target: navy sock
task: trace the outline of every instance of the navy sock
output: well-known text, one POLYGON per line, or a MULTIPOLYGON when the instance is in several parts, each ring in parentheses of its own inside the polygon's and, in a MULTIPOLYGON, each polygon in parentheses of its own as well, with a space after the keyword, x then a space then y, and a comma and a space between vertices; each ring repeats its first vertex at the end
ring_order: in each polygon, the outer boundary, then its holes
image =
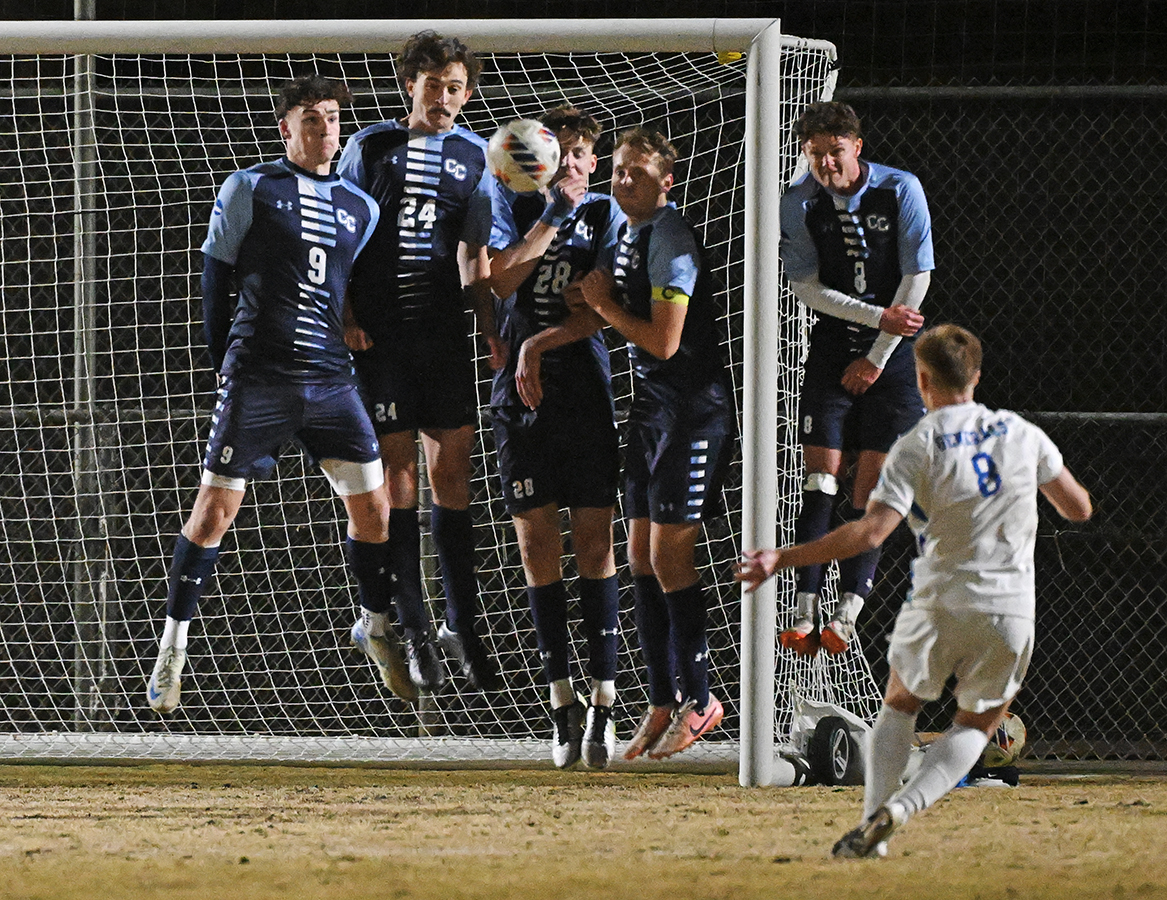
POLYGON ((550 584, 537 587, 528 585, 526 590, 535 627, 538 647, 543 668, 548 684, 569 677, 569 643, 566 590, 563 581, 559 580, 550 584))
MULTIPOLYGON (((835 498, 819 490, 803 490, 802 495, 802 506, 795 522, 795 543, 803 543, 825 535, 829 530, 835 498)), ((819 564, 799 568, 796 573, 797 592, 821 594, 824 571, 824 566, 819 564)))
POLYGON ((635 617, 642 658, 647 671, 649 702, 656 707, 676 703, 676 681, 670 641, 669 608, 659 583, 654 575, 634 577, 635 617))
POLYGON ((432 509, 432 532, 437 553, 446 600, 446 621, 452 629, 465 636, 475 635, 475 622, 478 612, 478 590, 472 517, 469 510, 457 510, 434 505, 432 509))
MULTIPOLYGON (((871 591, 881 553, 881 547, 875 547, 858 555, 839 561, 839 593, 853 593, 863 598, 867 597, 871 591)), ((855 509, 848 503, 841 509, 841 518, 846 522, 861 519, 865 511, 855 509)))
POLYGON ((677 662, 683 700, 695 700, 697 710, 704 710, 709 698, 708 670, 708 651, 706 635, 706 596, 701 583, 697 582, 689 587, 665 594, 669 612, 671 641, 677 662))
POLYGON ((359 601, 362 608, 374 613, 383 613, 389 610, 392 605, 389 571, 389 556, 387 543, 374 543, 358 541, 350 536, 346 538, 345 549, 349 567, 357 583, 359 601))
POLYGON ((617 576, 612 576, 600 579, 579 578, 580 604, 582 613, 583 627, 589 650, 589 676, 600 681, 614 680, 616 676, 619 629, 618 622, 619 592, 617 576))
POLYGON ((425 607, 421 581, 421 547, 418 514, 417 508, 398 509, 392 508, 390 514, 387 550, 391 580, 391 591, 401 625, 412 633, 428 633, 430 623, 425 607))
POLYGON ((180 533, 176 542, 169 573, 167 616, 179 621, 192 620, 207 583, 214 571, 219 553, 219 547, 204 548, 193 543, 180 533))

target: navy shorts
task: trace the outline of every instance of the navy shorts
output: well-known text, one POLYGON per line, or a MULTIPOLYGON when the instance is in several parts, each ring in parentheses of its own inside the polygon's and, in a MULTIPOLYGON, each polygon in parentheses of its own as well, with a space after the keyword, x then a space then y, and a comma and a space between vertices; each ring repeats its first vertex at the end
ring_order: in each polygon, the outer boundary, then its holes
POLYGON ((520 407, 502 407, 491 410, 502 492, 508 512, 512 515, 554 504, 560 508, 603 508, 615 506, 619 476, 618 434, 609 405, 599 405, 591 409, 550 409, 545 402, 535 411, 520 407))
POLYGON ((673 426, 664 429, 648 422, 634 421, 629 423, 624 472, 624 516, 628 519, 647 518, 656 524, 682 524, 698 522, 713 515, 719 507, 716 501, 731 450, 730 429, 731 415, 723 411, 696 426, 673 426))
POLYGON ((412 333, 385 343, 379 342, 372 350, 353 354, 368 412, 378 435, 430 429, 456 429, 477 423, 476 372, 471 341, 467 335, 443 333, 420 335, 412 333))
POLYGON ((274 467, 282 447, 293 441, 299 444, 316 465, 327 458, 363 464, 379 460, 378 442, 356 385, 343 380, 313 383, 288 382, 268 383, 247 379, 229 378, 219 389, 203 466, 213 474, 229 478, 251 479, 266 477, 274 467))
POLYGON ((841 384, 842 375, 848 364, 857 357, 822 350, 813 346, 806 362, 804 380, 799 402, 799 441, 804 445, 842 450, 888 452, 896 439, 911 428, 925 412, 917 386, 913 353, 909 343, 901 342, 878 379, 866 392, 859 396, 852 395, 841 384))

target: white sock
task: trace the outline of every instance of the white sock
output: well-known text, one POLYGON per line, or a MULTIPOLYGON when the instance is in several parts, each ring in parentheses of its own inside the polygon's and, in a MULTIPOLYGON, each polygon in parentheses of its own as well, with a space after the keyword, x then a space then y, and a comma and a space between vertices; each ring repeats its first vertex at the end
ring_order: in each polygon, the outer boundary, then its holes
POLYGON ((185 650, 187 645, 187 636, 191 620, 179 621, 168 616, 165 622, 163 635, 160 642, 160 649, 171 647, 181 650, 185 650))
POLYGON ((819 602, 819 594, 808 592, 798 592, 796 595, 796 617, 813 621, 815 620, 819 602))
POLYGON ((613 706, 616 696, 615 684, 614 680, 606 680, 602 681, 594 679, 592 681, 591 704, 594 706, 605 706, 609 707, 613 706))
POLYGON ((839 600, 834 611, 832 618, 846 622, 855 623, 864 605, 864 599, 856 594, 847 591, 839 600))
POLYGON ((891 798, 891 802, 898 804, 905 814, 904 819, 929 807, 947 793, 966 775, 979 759, 988 741, 987 735, 982 730, 953 724, 937 741, 928 746, 919 769, 903 787, 891 798))
POLYGON ((572 687, 570 678, 553 681, 550 685, 550 705, 553 710, 569 705, 574 702, 576 698, 572 687))
POLYGON ((883 705, 869 734, 865 767, 864 822, 899 789, 915 737, 916 715, 911 715, 883 705))
POLYGON ((366 634, 373 637, 382 636, 386 633, 386 617, 384 612, 379 613, 373 612, 363 607, 361 608, 362 622, 366 634))

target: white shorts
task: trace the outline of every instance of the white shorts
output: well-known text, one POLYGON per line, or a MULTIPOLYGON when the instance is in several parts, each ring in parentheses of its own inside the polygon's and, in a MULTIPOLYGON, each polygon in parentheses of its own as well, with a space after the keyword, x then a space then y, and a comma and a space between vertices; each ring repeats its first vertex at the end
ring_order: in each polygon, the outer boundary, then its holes
POLYGON ((959 709, 976 714, 995 708, 1011 700, 1018 693, 1032 656, 1034 641, 1034 621, 1026 617, 985 613, 973 610, 923 609, 906 606, 898 614, 888 653, 889 663, 910 693, 923 700, 935 700, 939 698, 949 677, 955 674, 957 681, 954 691, 959 709))

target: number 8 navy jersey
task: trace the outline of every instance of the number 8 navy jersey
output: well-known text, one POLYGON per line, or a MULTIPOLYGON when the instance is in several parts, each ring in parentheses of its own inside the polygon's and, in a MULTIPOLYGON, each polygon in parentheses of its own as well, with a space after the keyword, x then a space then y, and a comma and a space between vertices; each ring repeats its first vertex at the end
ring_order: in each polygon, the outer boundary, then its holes
POLYGON ((262 373, 302 381, 339 374, 352 378, 352 358, 344 342, 342 314, 345 293, 355 259, 366 244, 380 214, 376 203, 367 194, 335 175, 319 176, 293 165, 286 158, 235 172, 225 181, 216 200, 203 253, 234 267, 239 296, 228 337, 222 374, 233 375, 262 373))

